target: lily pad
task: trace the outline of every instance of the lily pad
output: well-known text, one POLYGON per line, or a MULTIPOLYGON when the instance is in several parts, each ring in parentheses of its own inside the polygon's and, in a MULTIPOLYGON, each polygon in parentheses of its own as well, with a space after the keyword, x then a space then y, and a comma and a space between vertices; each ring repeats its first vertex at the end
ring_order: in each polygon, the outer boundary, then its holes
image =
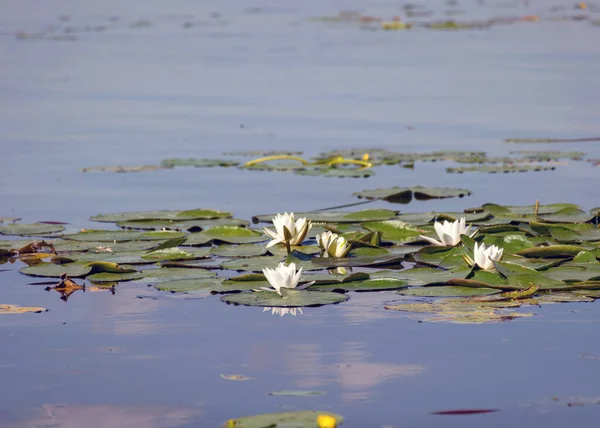
MULTIPOLYGON (((378 221, 387 220, 393 217, 398 213, 395 211, 384 209, 373 209, 371 210, 365 210, 354 212, 301 212, 295 213, 295 218, 306 218, 311 221, 319 223, 357 223, 371 221, 378 221)), ((264 215, 257 215, 252 218, 253 223, 265 222, 270 223, 275 216, 274 214, 268 214, 264 215)))
POLYGON ((0 304, 0 314, 9 314, 32 313, 39 313, 46 312, 47 309, 40 307, 21 307, 17 305, 0 304))
POLYGON ((128 212, 98 215, 91 217, 89 220, 101 222, 115 222, 130 220, 202 220, 232 217, 232 213, 208 209, 199 208, 185 211, 171 211, 167 210, 128 212))
POLYGON ((250 257, 261 256, 266 254, 267 250, 264 246, 249 244, 243 244, 239 245, 223 245, 212 248, 210 251, 211 254, 222 257, 250 257))
POLYGON ((323 291, 293 290, 286 290, 286 296, 281 298, 277 293, 268 291, 248 292, 233 294, 228 294, 221 297, 222 301, 228 304, 267 307, 309 307, 320 306, 339 303, 348 300, 348 296, 343 294, 323 291))
POLYGON ((165 229, 170 230, 183 230, 191 232, 198 232, 202 230, 217 226, 225 225, 234 226, 247 226, 251 223, 243 219, 231 218, 216 218, 218 219, 204 220, 129 220, 116 222, 117 226, 127 229, 152 230, 161 230, 165 229))
POLYGON ((237 428, 265 428, 276 427, 313 428, 317 426, 317 420, 319 416, 324 415, 335 419, 335 425, 331 425, 332 427, 341 425, 344 419, 342 416, 333 413, 322 411, 314 411, 301 411, 285 412, 243 417, 229 420, 225 425, 237 428))
POLYGON ((137 240, 139 239, 143 232, 115 230, 87 230, 78 233, 62 235, 62 238, 70 240, 83 241, 108 242, 123 242, 137 240))
POLYGON ((204 290, 209 294, 212 290, 212 289, 220 285, 220 280, 216 278, 196 278, 194 279, 188 279, 169 281, 160 282, 154 285, 155 288, 162 291, 177 292, 185 293, 194 291, 204 290))
POLYGON ((187 243, 191 245, 195 245, 195 243, 202 243, 202 239, 209 239, 205 242, 214 241, 224 242, 234 244, 254 243, 267 241, 270 238, 262 232, 258 232, 247 228, 235 226, 215 226, 215 227, 193 234, 188 237, 187 243))
POLYGON ((404 280, 411 286, 443 284, 453 278, 465 278, 471 270, 466 268, 454 271, 431 268, 415 268, 397 271, 387 270, 370 273, 371 278, 379 278, 392 277, 404 280))
POLYGON ((139 272, 115 273, 102 272, 87 276, 86 279, 90 281, 95 283, 118 282, 122 282, 135 280, 139 279, 143 277, 143 273, 139 272))
POLYGON ((309 290, 313 290, 334 291, 332 290, 348 292, 347 291, 365 292, 402 289, 408 287, 407 282, 393 277, 389 278, 382 277, 380 278, 375 278, 362 281, 355 281, 324 285, 316 285, 310 286, 309 290))
POLYGON ((168 168, 185 166, 192 167, 227 167, 238 166, 240 162, 224 159, 206 159, 190 158, 186 159, 176 158, 166 159, 161 162, 161 166, 168 168))
POLYGON ((68 277, 75 278, 84 277, 92 271, 92 267, 86 262, 79 262, 63 264, 56 264, 46 262, 24 267, 18 271, 28 276, 49 277, 55 277, 57 278, 66 273, 68 277))
POLYGON ((61 224, 33 223, 29 224, 19 223, 8 223, 10 224, 0 225, 0 235, 8 235, 31 236, 44 236, 53 234, 64 230, 65 226, 61 224))
POLYGON ((202 279, 215 277, 216 273, 212 271, 204 269, 169 268, 154 268, 141 271, 144 277, 135 282, 151 283, 155 283, 188 279, 202 279))
POLYGON ((99 261, 95 262, 79 262, 63 264, 57 264, 45 262, 22 268, 18 271, 26 275, 44 277, 59 277, 66 273, 70 277, 74 278, 79 277, 84 277, 90 273, 105 272, 121 273, 136 272, 136 269, 120 266, 115 263, 99 261))
POLYGON ((418 186, 410 188, 406 188, 396 187, 367 190, 353 193, 353 196, 370 200, 385 200, 394 203, 409 203, 413 197, 418 200, 438 199, 456 197, 462 197, 470 195, 470 191, 465 189, 443 188, 432 188, 418 186))
POLYGON ((427 287, 413 287, 399 291, 397 293, 408 296, 429 297, 458 297, 481 296, 497 294, 501 290, 489 288, 479 288, 455 286, 429 286, 427 287))
POLYGON ((515 254, 525 257, 541 258, 564 257, 572 257, 577 255, 582 249, 581 247, 569 245, 550 245, 552 246, 540 247, 534 247, 525 249, 518 252, 515 254))
POLYGON ((386 220, 388 221, 372 222, 366 222, 361 225, 368 230, 381 232, 382 236, 382 240, 385 242, 401 243, 412 242, 418 240, 421 233, 416 227, 398 220, 386 220))

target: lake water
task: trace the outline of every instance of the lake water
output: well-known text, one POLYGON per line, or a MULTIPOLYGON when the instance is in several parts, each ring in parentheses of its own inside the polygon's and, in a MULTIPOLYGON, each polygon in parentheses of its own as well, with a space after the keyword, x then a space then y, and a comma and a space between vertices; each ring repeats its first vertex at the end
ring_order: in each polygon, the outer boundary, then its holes
MULTIPOLYGON (((583 14, 599 20, 598 5, 577 11, 570 1, 492 2, 423 2, 435 14, 417 21, 448 19, 447 10, 467 11, 456 20, 539 15, 540 21, 461 31, 435 31, 420 27, 407 31, 381 31, 377 25, 362 27, 356 22, 323 22, 310 17, 335 16, 344 9, 389 19, 405 13, 400 2, 383 1, 145 1, 0 1, 0 216, 19 217, 24 221, 69 221, 71 228, 99 226, 87 219, 97 213, 202 207, 231 211, 239 219, 272 212, 313 210, 356 202, 352 192, 379 187, 426 185, 472 189, 471 197, 394 206, 381 201, 367 205, 413 212, 462 209, 490 202, 514 205, 573 201, 586 210, 599 205, 598 168, 587 162, 568 162, 554 171, 516 174, 446 174, 444 163, 417 163, 414 169, 381 166, 369 179, 343 179, 221 168, 182 168, 126 174, 80 172, 84 167, 157 164, 165 158, 223 158, 223 152, 246 150, 298 150, 308 157, 328 150, 360 147, 409 152, 468 149, 502 157, 515 150, 583 150, 589 158, 600 158, 599 142, 559 144, 506 144, 505 138, 578 138, 599 136, 600 62, 599 27, 584 21, 549 19, 583 14)), ((123 283, 116 292, 78 293, 65 303, 17 271, 23 264, 0 265, 0 303, 47 307, 49 312, 0 318, 0 425, 15 427, 217 427, 229 418, 285 410, 319 409, 344 414, 346 427, 416 427, 595 426, 598 419, 600 344, 597 339, 599 303, 550 305, 530 310, 537 316, 494 325, 460 325, 425 323, 383 310, 383 304, 399 296, 390 292, 352 294, 348 303, 320 308, 306 308, 302 315, 279 317, 257 308, 227 306, 216 298, 185 300, 123 283), (467 408, 499 409, 495 413, 465 416, 431 415, 434 411, 467 408), (271 390, 314 389, 327 393, 316 397, 274 397, 271 390), (254 379, 240 382, 221 379, 220 374, 242 374, 254 379)))

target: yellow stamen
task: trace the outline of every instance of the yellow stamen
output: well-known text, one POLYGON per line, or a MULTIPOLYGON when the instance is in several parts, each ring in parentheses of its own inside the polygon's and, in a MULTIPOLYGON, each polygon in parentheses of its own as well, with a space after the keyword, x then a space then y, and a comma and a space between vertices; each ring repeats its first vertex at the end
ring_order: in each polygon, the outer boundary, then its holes
POLYGON ((337 422, 335 418, 329 415, 322 414, 324 415, 319 415, 317 419, 317 423, 319 428, 335 428, 337 424, 337 422))

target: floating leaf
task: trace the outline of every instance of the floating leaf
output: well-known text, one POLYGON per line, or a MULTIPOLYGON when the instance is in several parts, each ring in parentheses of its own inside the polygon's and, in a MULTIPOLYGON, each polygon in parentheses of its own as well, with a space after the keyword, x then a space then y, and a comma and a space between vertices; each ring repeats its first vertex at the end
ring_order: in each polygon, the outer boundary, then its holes
POLYGON ((267 253, 267 249, 263 246, 256 245, 250 244, 242 244, 240 245, 223 245, 212 248, 210 251, 211 254, 222 257, 250 257, 261 256, 267 253))
POLYGON ((582 250, 581 247, 569 245, 550 245, 552 246, 540 247, 535 247, 522 250, 516 253, 517 255, 525 257, 547 258, 548 257, 570 257, 575 256, 582 250))
POLYGON ((143 274, 140 272, 113 273, 102 272, 101 273, 97 273, 87 276, 86 279, 90 281, 95 283, 118 282, 122 282, 136 280, 142 278, 143 274))
POLYGON ((223 379, 227 380, 242 381, 253 380, 254 378, 243 375, 231 374, 222 374, 219 376, 223 379))
POLYGON ((228 294, 221 297, 222 301, 230 304, 251 306, 272 307, 311 307, 339 303, 349 299, 346 295, 337 293, 322 291, 294 290, 286 290, 286 296, 281 298, 277 293, 268 291, 248 292, 233 294, 228 294))
POLYGON ((408 296, 429 297, 458 297, 479 296, 492 295, 500 292, 499 290, 490 288, 479 288, 455 286, 429 286, 425 287, 413 287, 399 291, 397 293, 408 296))
POLYGON ((386 278, 383 277, 379 278, 375 278, 362 281, 355 281, 324 285, 314 285, 310 287, 310 290, 337 291, 349 291, 364 292, 371 291, 394 290, 404 288, 408 286, 406 281, 395 278, 386 278))
POLYGON ((161 268, 155 268, 142 271, 143 277, 136 282, 155 283, 188 279, 192 279, 211 278, 216 276, 216 273, 212 271, 204 269, 169 268, 161 268))
POLYGON ((223 159, 204 159, 190 158, 186 159, 174 158, 172 159, 166 159, 161 162, 161 166, 168 168, 177 167, 187 166, 198 167, 227 167, 238 166, 240 162, 223 159))
POLYGON ((33 223, 29 224, 15 223, 8 223, 10 224, 0 225, 0 235, 9 235, 32 236, 42 236, 51 235, 55 233, 63 231, 66 228, 61 224, 33 223))
POLYGON ((105 272, 122 273, 135 272, 136 270, 132 268, 122 267, 115 263, 97 261, 99 262, 79 262, 63 264, 59 265, 45 262, 22 268, 18 271, 26 275, 45 277, 61 277, 64 273, 73 278, 80 277, 84 277, 90 273, 105 272))
POLYGON ((151 211, 128 212, 108 214, 94 216, 89 220, 101 222, 115 222, 130 220, 203 220, 221 218, 232 217, 231 213, 208 209, 199 208, 185 211, 171 211, 167 210, 151 211))
MULTIPOLYGON (((393 217, 397 214, 397 211, 382 209, 373 209, 371 210, 365 210, 354 212, 299 212, 295 213, 295 218, 306 218, 311 221, 319 223, 357 223, 369 221, 378 221, 387 220, 393 217)), ((253 223, 264 222, 270 223, 275 216, 274 214, 268 214, 264 215, 257 215, 252 218, 253 223)))
POLYGON ((58 278, 66 273, 68 276, 73 278, 84 277, 92 271, 92 267, 86 262, 78 262, 59 265, 46 262, 24 267, 18 271, 26 275, 44 277, 54 277, 58 278))
POLYGON ((229 420, 223 427, 248 428, 273 428, 278 427, 313 428, 317 426, 317 418, 322 415, 332 417, 335 421, 335 426, 341 425, 344 419, 342 416, 328 412, 322 411, 295 411, 291 412, 285 412, 243 417, 229 420))
POLYGON ((26 313, 30 312, 33 313, 37 313, 46 312, 47 309, 39 307, 21 307, 17 305, 0 304, 0 314, 15 314, 26 313))
POLYGON ((191 279, 187 279, 167 281, 160 282, 154 285, 155 288, 162 291, 177 292, 185 293, 193 291, 203 290, 209 293, 215 288, 219 287, 220 283, 220 280, 216 278, 193 278, 191 279))
POLYGON ((188 237, 188 244, 193 245, 203 243, 202 239, 207 239, 207 243, 212 240, 234 244, 252 243, 263 242, 269 239, 269 237, 261 231, 259 232, 242 227, 234 226, 218 226, 193 234, 188 237))
POLYGON ((353 193, 353 196, 370 200, 384 200, 395 203, 409 203, 413 197, 418 200, 437 199, 456 197, 463 197, 472 194, 469 190, 464 189, 442 188, 432 188, 418 186, 411 188, 402 188, 398 187, 367 190, 353 193))
POLYGON ((471 270, 465 267, 463 269, 454 271, 431 268, 415 268, 398 271, 394 271, 388 270, 375 272, 370 274, 371 278, 392 277, 399 279, 406 280, 409 286, 443 284, 453 278, 465 278, 471 270))
POLYGON ((412 242, 418 240, 421 233, 418 229, 411 225, 397 220, 386 220, 388 221, 372 222, 366 222, 361 225, 368 230, 381 232, 383 241, 398 243, 412 242))

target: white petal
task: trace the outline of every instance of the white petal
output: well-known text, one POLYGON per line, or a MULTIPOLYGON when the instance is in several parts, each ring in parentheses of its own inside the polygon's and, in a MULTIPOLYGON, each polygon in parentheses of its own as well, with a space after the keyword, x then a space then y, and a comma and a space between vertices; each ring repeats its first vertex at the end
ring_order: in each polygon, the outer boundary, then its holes
POLYGON ((433 244, 439 246, 443 246, 445 245, 441 242, 432 238, 422 235, 420 235, 420 238, 424 239, 433 244))

